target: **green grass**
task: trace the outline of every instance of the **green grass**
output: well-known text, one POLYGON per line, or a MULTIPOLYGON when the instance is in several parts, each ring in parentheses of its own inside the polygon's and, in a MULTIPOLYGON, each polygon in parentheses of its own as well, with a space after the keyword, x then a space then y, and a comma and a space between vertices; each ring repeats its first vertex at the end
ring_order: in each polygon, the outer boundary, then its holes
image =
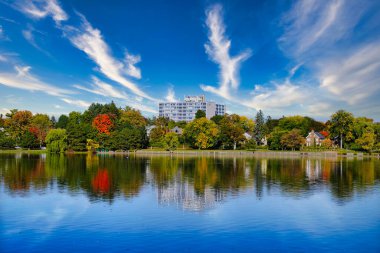
POLYGON ((34 154, 40 154, 47 153, 47 151, 45 150, 33 150, 23 149, 7 150, 1 150, 0 148, 0 153, 7 154, 15 154, 19 153, 34 154))

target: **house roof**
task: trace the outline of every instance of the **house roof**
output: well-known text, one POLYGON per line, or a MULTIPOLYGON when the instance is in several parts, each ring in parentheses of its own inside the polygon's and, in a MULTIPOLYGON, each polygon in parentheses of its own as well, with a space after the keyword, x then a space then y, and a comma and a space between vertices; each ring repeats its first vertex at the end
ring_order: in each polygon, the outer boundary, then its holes
POLYGON ((318 132, 315 132, 315 133, 318 137, 319 138, 321 139, 325 139, 325 136, 318 132))

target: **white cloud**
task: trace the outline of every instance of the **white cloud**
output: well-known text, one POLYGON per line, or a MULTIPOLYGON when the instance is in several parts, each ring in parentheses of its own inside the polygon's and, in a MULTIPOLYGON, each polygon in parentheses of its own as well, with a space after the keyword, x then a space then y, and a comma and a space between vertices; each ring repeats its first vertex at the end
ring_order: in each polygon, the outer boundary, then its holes
MULTIPOLYGON (((92 60, 98 65, 99 71, 112 80, 126 87, 139 96, 152 100, 155 100, 138 88, 137 85, 126 78, 123 74, 124 73, 128 72, 136 61, 136 58, 132 59, 129 59, 127 66, 117 59, 113 57, 110 48, 104 40, 100 30, 93 28, 89 22, 81 14, 82 26, 78 29, 70 26, 66 26, 63 28, 66 36, 71 42, 76 47, 85 53, 92 60)), ((137 76, 137 68, 133 69, 132 75, 137 76)))
POLYGON ((68 19, 69 18, 65 11, 64 11, 56 0, 20 0, 15 2, 14 7, 30 17, 37 19, 41 19, 46 17, 48 16, 52 17, 54 21, 58 24, 62 21, 64 21, 68 19))
POLYGON ((0 54, 0 62, 7 62, 7 57, 3 55, 0 54))
POLYGON ((4 118, 6 114, 9 113, 10 113, 10 109, 6 108, 0 108, 0 114, 4 115, 3 116, 4 118))
POLYGON ((81 100, 75 100, 67 98, 62 98, 60 99, 68 104, 80 107, 82 107, 86 108, 90 106, 91 104, 91 103, 81 100))
POLYGON ((206 13, 207 17, 206 24, 209 30, 209 41, 205 45, 206 52, 209 56, 211 60, 219 65, 220 72, 219 75, 219 88, 205 85, 201 85, 201 88, 205 91, 214 93, 227 99, 231 99, 231 89, 236 90, 239 85, 239 71, 241 63, 251 56, 250 50, 246 50, 235 56, 230 56, 231 41, 225 36, 225 26, 223 23, 221 15, 222 9, 221 5, 213 5, 206 13))
POLYGON ((128 99, 128 95, 125 92, 118 90, 111 85, 102 81, 95 77, 92 77, 92 88, 87 88, 80 85, 74 85, 75 88, 79 89, 96 94, 103 96, 108 97, 123 99, 128 99))
POLYGON ((330 59, 330 58, 322 60, 318 65, 321 87, 326 89, 335 95, 338 100, 343 100, 350 104, 355 104, 362 101, 367 98, 380 93, 380 41, 375 42, 361 47, 351 52, 336 58, 330 59))
POLYGON ((138 63, 141 61, 141 57, 138 55, 132 55, 128 53, 126 53, 125 56, 125 62, 126 66, 125 69, 125 73, 128 75, 136 78, 139 79, 141 78, 141 70, 134 65, 138 63))
POLYGON ((10 87, 32 91, 39 91, 55 96, 63 96, 67 94, 72 94, 73 92, 46 83, 42 81, 38 78, 29 73, 31 66, 25 66, 23 67, 19 66, 15 66, 16 73, 14 72, 4 72, 0 73, 0 84, 10 87))
POLYGON ((270 110, 283 108, 299 103, 303 100, 308 96, 306 92, 301 89, 301 87, 290 83, 286 83, 282 84, 277 84, 272 88, 264 88, 261 86, 256 86, 252 94, 252 98, 246 101, 240 102, 249 107, 256 109, 256 110, 261 109, 263 110, 270 109, 270 110))
POLYGON ((175 102, 179 101, 175 98, 175 93, 173 88, 171 85, 168 89, 167 96, 165 97, 166 99, 166 101, 171 102, 175 102))

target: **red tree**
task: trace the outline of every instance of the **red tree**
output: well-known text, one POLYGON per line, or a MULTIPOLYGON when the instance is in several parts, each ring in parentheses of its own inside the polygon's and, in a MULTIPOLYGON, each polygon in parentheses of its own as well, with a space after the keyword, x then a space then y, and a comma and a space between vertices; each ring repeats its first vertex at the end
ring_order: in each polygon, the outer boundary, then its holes
POLYGON ((110 134, 110 131, 113 126, 113 123, 110 116, 107 114, 98 114, 94 119, 92 125, 101 133, 110 134))

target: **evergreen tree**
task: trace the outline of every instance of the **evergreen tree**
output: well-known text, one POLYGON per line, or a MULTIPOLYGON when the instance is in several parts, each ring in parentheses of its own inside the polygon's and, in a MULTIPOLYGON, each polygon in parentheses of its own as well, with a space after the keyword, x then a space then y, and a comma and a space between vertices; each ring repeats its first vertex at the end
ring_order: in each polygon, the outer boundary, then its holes
POLYGON ((256 115, 255 119, 255 123, 254 132, 253 130, 254 137, 258 145, 260 145, 262 144, 262 140, 265 136, 266 133, 265 128, 265 123, 263 111, 259 110, 256 115))

